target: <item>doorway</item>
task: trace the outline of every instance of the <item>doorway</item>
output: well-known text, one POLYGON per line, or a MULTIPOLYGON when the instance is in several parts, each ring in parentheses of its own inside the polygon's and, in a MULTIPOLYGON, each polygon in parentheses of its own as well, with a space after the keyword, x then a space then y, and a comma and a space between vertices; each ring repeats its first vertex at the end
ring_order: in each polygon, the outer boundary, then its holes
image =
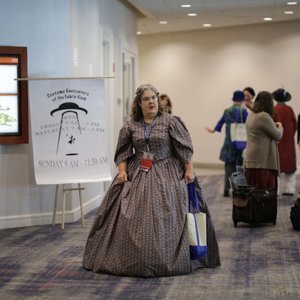
POLYGON ((135 90, 135 56, 129 52, 127 51, 123 51, 122 56, 122 64, 123 68, 122 77, 123 92, 122 90, 123 106, 123 114, 122 112, 123 123, 127 121, 130 115, 130 111, 134 96, 135 90))

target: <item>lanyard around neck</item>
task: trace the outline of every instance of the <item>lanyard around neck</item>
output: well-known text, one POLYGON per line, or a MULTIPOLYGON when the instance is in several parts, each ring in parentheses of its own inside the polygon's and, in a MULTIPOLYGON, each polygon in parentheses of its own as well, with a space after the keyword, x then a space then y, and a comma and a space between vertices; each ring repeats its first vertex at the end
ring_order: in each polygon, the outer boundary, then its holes
POLYGON ((144 120, 145 119, 142 119, 142 123, 144 131, 144 135, 145 141, 149 149, 149 145, 150 141, 149 138, 152 130, 155 125, 156 121, 156 117, 155 117, 151 125, 149 126, 147 126, 144 120))

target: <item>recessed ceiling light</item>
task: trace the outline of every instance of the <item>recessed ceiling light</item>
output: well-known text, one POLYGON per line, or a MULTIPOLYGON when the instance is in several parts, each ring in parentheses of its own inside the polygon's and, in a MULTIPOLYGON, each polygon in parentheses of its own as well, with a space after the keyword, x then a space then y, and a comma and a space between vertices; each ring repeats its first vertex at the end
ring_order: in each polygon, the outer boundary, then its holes
POLYGON ((266 17, 265 16, 264 21, 271 21, 274 20, 270 17, 266 17))
POLYGON ((169 23, 166 21, 159 21, 159 24, 164 24, 162 25, 169 23))
POLYGON ((197 13, 189 13, 186 15, 191 16, 197 16, 197 13))
POLYGON ((296 1, 289 1, 288 0, 287 5, 296 5, 299 3, 296 1))
POLYGON ((294 11, 286 11, 283 13, 291 15, 292 14, 294 14, 294 11))
POLYGON ((143 33, 141 31, 136 31, 138 32, 135 34, 140 35, 143 33))
POLYGON ((202 27, 211 27, 212 25, 208 23, 206 23, 202 25, 204 26, 202 27))
POLYGON ((184 8, 188 8, 192 6, 189 4, 182 4, 181 7, 184 8))

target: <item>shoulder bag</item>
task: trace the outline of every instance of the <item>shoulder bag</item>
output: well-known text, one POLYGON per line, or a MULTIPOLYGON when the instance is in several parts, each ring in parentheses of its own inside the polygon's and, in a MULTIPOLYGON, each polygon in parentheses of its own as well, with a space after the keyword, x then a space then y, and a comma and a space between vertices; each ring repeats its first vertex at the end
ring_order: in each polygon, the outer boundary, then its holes
POLYGON ((234 122, 230 124, 230 133, 231 141, 234 146, 237 150, 244 150, 246 147, 247 142, 246 125, 243 121, 242 108, 240 110, 241 123, 238 123, 236 119, 235 122, 234 122))

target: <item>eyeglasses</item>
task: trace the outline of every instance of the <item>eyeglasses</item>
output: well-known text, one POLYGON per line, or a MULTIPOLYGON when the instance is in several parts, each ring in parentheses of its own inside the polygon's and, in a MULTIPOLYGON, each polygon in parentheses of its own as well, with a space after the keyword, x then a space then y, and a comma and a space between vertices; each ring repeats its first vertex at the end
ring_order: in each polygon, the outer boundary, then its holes
POLYGON ((159 98, 155 95, 148 97, 146 96, 142 98, 142 101, 147 102, 151 100, 153 101, 157 101, 158 99, 159 98))

